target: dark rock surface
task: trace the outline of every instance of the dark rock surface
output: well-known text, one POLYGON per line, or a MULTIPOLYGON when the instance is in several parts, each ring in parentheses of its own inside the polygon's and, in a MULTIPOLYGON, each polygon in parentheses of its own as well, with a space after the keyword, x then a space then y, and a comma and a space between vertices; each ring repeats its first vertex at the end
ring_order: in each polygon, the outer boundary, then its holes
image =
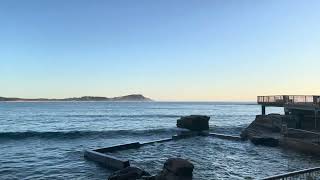
POLYGON ((279 136, 282 126, 283 121, 287 118, 287 116, 271 114, 272 115, 257 115, 255 120, 244 130, 242 131, 240 135, 244 140, 249 139, 249 140, 253 138, 254 137, 270 137, 274 138, 278 136, 279 136))
POLYGON ((198 131, 209 130, 209 121, 210 117, 208 116, 194 115, 190 115, 192 116, 187 116, 181 117, 181 118, 177 120, 177 127, 182 128, 188 129, 194 131, 198 131))
POLYGON ((165 163, 162 171, 157 175, 155 179, 158 180, 192 180, 193 175, 193 171, 194 167, 192 163, 187 160, 179 158, 169 158, 165 163))
POLYGON ((149 176, 151 175, 147 172, 143 170, 136 167, 127 167, 127 168, 117 171, 112 174, 108 177, 108 180, 135 180, 140 179, 144 176, 149 176))
POLYGON ((192 163, 187 160, 179 158, 170 158, 165 162, 162 170, 158 175, 154 176, 152 176, 147 172, 139 168, 135 167, 128 167, 124 169, 115 172, 108 177, 108 180, 192 180, 194 167, 192 163))
POLYGON ((250 139, 252 143, 256 145, 260 145, 272 147, 276 147, 279 146, 279 140, 274 138, 268 137, 253 137, 250 139))
MULTIPOLYGON (((311 132, 306 130, 298 129, 297 128, 299 125, 299 117, 295 115, 286 115, 270 114, 268 115, 258 115, 254 121, 241 133, 241 138, 245 140, 250 140, 253 144, 257 145, 261 145, 274 147, 279 146, 283 148, 300 151, 302 152, 319 156, 320 154, 319 135, 315 132, 311 132)), ((304 124, 300 127, 309 127, 310 121, 304 119, 304 124)))

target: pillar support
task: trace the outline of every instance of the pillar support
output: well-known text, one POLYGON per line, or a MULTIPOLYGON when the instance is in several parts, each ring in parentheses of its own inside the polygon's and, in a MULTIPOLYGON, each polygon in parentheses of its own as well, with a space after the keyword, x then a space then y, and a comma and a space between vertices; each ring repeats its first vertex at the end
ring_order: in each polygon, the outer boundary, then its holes
POLYGON ((315 109, 315 119, 314 120, 315 130, 317 130, 317 121, 318 111, 319 110, 315 109))
POLYGON ((262 106, 262 115, 266 115, 266 106, 262 105, 261 108, 262 106))

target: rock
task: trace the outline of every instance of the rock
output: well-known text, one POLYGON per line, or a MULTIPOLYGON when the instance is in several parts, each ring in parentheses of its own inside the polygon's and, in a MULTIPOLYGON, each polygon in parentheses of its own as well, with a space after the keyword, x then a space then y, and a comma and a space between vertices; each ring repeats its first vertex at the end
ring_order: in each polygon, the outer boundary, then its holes
POLYGON ((192 115, 190 116, 186 116, 182 117, 178 120, 177 121, 177 127, 182 128, 188 129, 194 131, 198 131, 209 130, 209 121, 210 117, 206 116, 196 115, 192 115))
POLYGON ((169 158, 165 163, 163 169, 160 173, 160 174, 156 176, 156 180, 192 180, 193 172, 194 167, 192 163, 191 163, 187 160, 179 158, 169 158))
POLYGON ((262 145, 272 147, 277 147, 279 145, 279 141, 280 140, 269 137, 252 137, 251 140, 252 143, 256 145, 262 145))
POLYGON ((147 172, 136 167, 127 167, 127 168, 117 171, 112 174, 108 177, 108 180, 135 180, 140 179, 144 176, 149 176, 151 175, 147 172))
POLYGON ((246 129, 242 131, 240 135, 240 136, 242 140, 247 140, 248 138, 248 130, 246 129))
POLYGON ((141 179, 138 180, 156 180, 156 176, 142 176, 141 179))

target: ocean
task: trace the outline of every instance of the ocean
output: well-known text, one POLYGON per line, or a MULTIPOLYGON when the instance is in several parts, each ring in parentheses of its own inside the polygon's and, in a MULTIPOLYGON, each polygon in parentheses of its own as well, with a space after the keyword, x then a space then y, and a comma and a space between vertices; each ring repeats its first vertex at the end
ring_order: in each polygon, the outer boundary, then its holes
MULTIPOLYGON (((194 114, 207 115, 211 117, 210 124, 210 131, 214 132, 237 135, 254 120, 256 115, 261 113, 260 107, 254 103, 208 102, 0 102, 0 179, 106 179, 111 171, 91 161, 84 159, 83 154, 84 150, 104 147, 118 144, 138 141, 143 142, 172 136, 180 131, 176 126, 176 120, 181 116, 194 114)), ((143 147, 136 150, 128 150, 114 153, 119 157, 131 160, 130 163, 154 174, 160 171, 165 160, 170 157, 180 157, 188 159, 195 165, 194 174, 194 179, 255 179, 286 172, 320 165, 320 159, 290 150, 252 145, 250 142, 238 142, 208 137, 195 137, 172 142, 160 143, 143 147)), ((268 113, 284 113, 278 108, 268 108, 268 113)))

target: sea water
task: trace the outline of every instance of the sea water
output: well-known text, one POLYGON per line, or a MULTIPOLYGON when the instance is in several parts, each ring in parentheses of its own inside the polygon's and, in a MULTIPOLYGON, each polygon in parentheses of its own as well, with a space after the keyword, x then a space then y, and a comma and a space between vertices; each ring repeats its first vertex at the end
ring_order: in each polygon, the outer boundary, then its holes
MULTIPOLYGON (((194 114, 207 115, 211 117, 210 124, 210 131, 215 132, 235 135, 239 135, 242 129, 255 119, 255 115, 262 113, 260 107, 254 103, 206 102, 0 102, 0 179, 106 179, 111 171, 91 161, 84 159, 83 154, 84 150, 100 148, 123 143, 148 141, 172 136, 180 130, 176 128, 176 120, 181 116, 194 114)), ((253 145, 249 142, 238 142, 210 137, 196 137, 172 142, 159 143, 143 147, 136 150, 128 150, 115 153, 118 157, 130 160, 133 165, 138 166, 154 174, 160 171, 165 160, 170 157, 180 157, 188 159, 195 165, 194 174, 194 179, 241 179, 260 178, 271 175, 320 165, 320 159, 288 150, 253 145)), ((268 113, 284 113, 278 108, 270 108, 268 113)))

